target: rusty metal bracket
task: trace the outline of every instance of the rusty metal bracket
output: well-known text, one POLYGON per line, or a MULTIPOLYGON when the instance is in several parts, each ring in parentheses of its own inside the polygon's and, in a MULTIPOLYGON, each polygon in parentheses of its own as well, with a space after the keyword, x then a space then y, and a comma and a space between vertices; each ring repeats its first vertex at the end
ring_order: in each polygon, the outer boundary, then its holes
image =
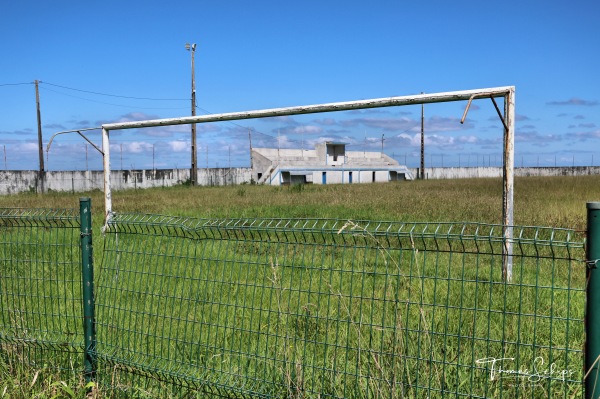
POLYGON ((85 128, 87 129, 82 129, 65 131, 59 132, 52 135, 47 145, 46 151, 48 152, 52 143, 52 142, 57 135, 69 133, 77 133, 85 140, 91 145, 101 154, 104 156, 104 152, 84 135, 80 132, 82 131, 99 130, 102 128, 85 128))
POLYGON ((505 131, 508 131, 508 126, 507 126, 504 118, 494 98, 495 97, 490 97, 492 101, 500 119, 504 127, 505 131))
POLYGON ((476 94, 472 94, 469 99, 466 107, 460 122, 462 124, 464 124, 468 111, 470 108, 472 100, 478 95, 476 94))
MULTIPOLYGON (((478 97, 483 98, 487 97, 487 95, 483 95, 473 94, 469 99, 466 107, 460 122, 462 124, 464 124, 468 111, 470 108, 472 100, 478 97)), ((490 100, 491 99, 500 119, 504 127, 505 131, 508 131, 508 126, 507 126, 504 118, 493 96, 489 96, 490 100)))

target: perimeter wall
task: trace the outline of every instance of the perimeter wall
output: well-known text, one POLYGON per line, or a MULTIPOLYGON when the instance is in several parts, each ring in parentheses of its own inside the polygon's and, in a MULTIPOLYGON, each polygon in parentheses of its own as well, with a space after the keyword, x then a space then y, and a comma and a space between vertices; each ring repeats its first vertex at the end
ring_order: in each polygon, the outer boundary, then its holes
MULTIPOLYGON (((103 171, 50 171, 45 173, 44 179, 40 179, 40 172, 29 170, 18 170, 16 171, 0 171, 0 195, 13 194, 23 192, 62 191, 80 192, 98 189, 103 190, 103 171)), ((149 170, 116 170, 111 172, 111 181, 114 190, 133 189, 155 187, 166 187, 189 182, 190 169, 151 169, 149 170)), ((198 169, 198 185, 205 186, 235 185, 251 182, 252 168, 211 168, 209 169, 198 169)), ((440 167, 438 168, 426 168, 425 179, 495 178, 502 176, 502 167, 440 167)), ((588 166, 586 167, 537 167, 515 168, 515 176, 573 176, 600 175, 600 166, 588 166)), ((408 168, 414 177, 419 176, 419 168, 408 168)))

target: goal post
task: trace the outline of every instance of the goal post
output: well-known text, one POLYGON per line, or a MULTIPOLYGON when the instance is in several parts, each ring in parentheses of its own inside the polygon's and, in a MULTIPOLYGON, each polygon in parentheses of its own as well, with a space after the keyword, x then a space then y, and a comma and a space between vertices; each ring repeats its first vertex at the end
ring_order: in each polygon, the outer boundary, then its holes
POLYGON ((504 98, 504 115, 499 115, 504 125, 503 154, 503 206, 502 219, 504 243, 503 248, 503 276, 506 281, 511 281, 512 275, 512 245, 514 217, 514 147, 515 125, 515 86, 510 86, 502 87, 424 94, 330 103, 225 113, 183 117, 102 124, 102 136, 104 176, 105 224, 109 220, 113 211, 110 175, 110 131, 128 129, 230 121, 271 117, 377 108, 447 102, 462 101, 486 98, 504 98))

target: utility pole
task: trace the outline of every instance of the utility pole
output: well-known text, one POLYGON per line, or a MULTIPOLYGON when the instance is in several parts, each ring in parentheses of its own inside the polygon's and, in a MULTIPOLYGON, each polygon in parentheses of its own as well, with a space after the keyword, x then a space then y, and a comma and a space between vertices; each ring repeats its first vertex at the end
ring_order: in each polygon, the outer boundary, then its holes
POLYGON ((381 156, 383 159, 384 153, 384 134, 382 134, 381 143, 381 156))
MULTIPOLYGON (((196 124, 192 122, 191 127, 191 169, 190 173, 191 173, 190 181, 192 186, 197 186, 197 164, 196 141, 196 124)), ((195 78, 195 67, 194 58, 196 47, 196 43, 192 44, 186 43, 185 48, 191 52, 191 110, 192 116, 196 116, 196 101, 195 78)))
MULTIPOLYGON (((423 179, 425 178, 425 174, 424 170, 425 166, 424 142, 424 104, 422 104, 421 121, 421 155, 420 170, 420 174, 421 174, 420 178, 423 179)), ((423 92, 420 93, 423 94, 423 92)))
POLYGON ((45 171, 44 165, 42 132, 41 121, 40 101, 39 94, 39 81, 35 80, 36 101, 37 119, 38 139, 39 161, 39 180, 41 183, 41 192, 44 193, 44 169, 45 171))
POLYGON ((251 129, 248 129, 249 140, 250 154, 250 162, 251 170, 253 167, 253 163, 252 148, 251 133, 251 129))

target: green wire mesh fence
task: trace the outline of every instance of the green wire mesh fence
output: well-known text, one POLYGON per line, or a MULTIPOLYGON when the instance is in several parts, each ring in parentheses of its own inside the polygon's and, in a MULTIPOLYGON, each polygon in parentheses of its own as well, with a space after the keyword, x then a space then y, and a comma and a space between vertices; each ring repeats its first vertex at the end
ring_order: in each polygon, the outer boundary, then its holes
POLYGON ((502 282, 502 227, 492 225, 316 220, 199 220, 151 215, 116 214, 107 227, 97 291, 97 354, 104 384, 123 391, 140 383, 130 376, 139 375, 192 392, 231 397, 429 398, 442 397, 570 397, 581 394, 585 293, 585 269, 582 238, 569 230, 523 227, 514 229, 513 282, 502 282))
POLYGON ((0 209, 0 355, 37 368, 51 365, 66 370, 72 370, 74 365, 80 364, 83 350, 81 279, 81 260, 79 244, 79 213, 73 210, 22 209, 0 209))
MULTIPOLYGON (((102 234, 96 234, 95 297, 95 343, 86 345, 94 354, 95 377, 106 397, 155 396, 192 396, 317 398, 566 397, 582 396, 585 290, 584 236, 569 230, 534 227, 514 227, 513 280, 509 283, 502 281, 502 226, 470 223, 410 223, 309 219, 257 219, 211 220, 135 214, 115 214, 102 234)), ((47 363, 84 371, 83 307, 79 218, 75 211, 0 210, 0 357, 12 357, 38 368, 47 363)))

